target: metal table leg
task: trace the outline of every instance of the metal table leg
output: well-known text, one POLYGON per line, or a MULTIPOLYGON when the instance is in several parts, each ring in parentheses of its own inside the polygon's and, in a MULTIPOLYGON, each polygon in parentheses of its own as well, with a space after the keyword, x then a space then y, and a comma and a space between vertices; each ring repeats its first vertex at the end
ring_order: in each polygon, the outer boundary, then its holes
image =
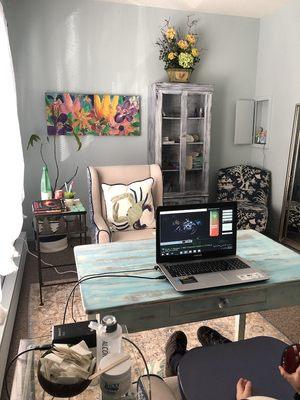
POLYGON ((83 215, 84 223, 84 244, 87 244, 87 229, 86 218, 86 214, 83 215))
POLYGON ((38 271, 39 283, 40 301, 40 305, 42 306, 44 305, 43 301, 42 290, 43 282, 42 273, 41 256, 40 245, 39 226, 39 222, 37 217, 36 219, 36 239, 38 262, 38 271))

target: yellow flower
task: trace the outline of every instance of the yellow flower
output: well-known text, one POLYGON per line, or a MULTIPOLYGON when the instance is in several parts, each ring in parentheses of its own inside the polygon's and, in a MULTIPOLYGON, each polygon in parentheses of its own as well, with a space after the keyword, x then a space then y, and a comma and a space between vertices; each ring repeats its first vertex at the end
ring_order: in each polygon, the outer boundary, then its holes
POLYGON ((118 104, 119 96, 113 96, 112 100, 110 95, 103 95, 102 101, 99 95, 94 95, 94 107, 95 113, 98 118, 104 118, 108 121, 111 116, 114 116, 116 113, 116 108, 118 104))
POLYGON ((179 42, 177 43, 180 48, 184 50, 187 49, 188 45, 189 46, 187 42, 188 41, 183 40, 179 40, 181 41, 177 41, 179 42))
POLYGON ((186 36, 186 40, 191 44, 195 44, 196 43, 196 39, 195 35, 191 34, 187 34, 186 36))
POLYGON ((168 55, 168 59, 170 60, 174 60, 175 56, 176 58, 176 53, 172 52, 171 51, 168 55))
POLYGON ((193 57, 197 57, 199 54, 199 52, 197 48, 192 48, 191 53, 193 57))
POLYGON ((165 35, 168 40, 173 40, 176 34, 176 32, 174 28, 170 27, 166 30, 165 35))

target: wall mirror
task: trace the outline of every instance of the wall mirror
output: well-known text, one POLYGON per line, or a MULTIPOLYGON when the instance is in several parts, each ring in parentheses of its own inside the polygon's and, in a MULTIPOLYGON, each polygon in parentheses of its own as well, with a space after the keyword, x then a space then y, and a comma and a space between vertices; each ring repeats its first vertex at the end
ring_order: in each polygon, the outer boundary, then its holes
POLYGON ((300 104, 296 104, 291 142, 289 156, 284 193, 279 232, 279 241, 300 251, 300 153, 299 149, 300 139, 300 104))

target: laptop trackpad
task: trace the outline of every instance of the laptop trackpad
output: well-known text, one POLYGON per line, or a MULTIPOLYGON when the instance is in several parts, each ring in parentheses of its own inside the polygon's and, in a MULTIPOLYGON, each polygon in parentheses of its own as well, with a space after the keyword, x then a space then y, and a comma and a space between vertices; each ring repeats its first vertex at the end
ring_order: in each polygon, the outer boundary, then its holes
POLYGON ((186 277, 179 278, 180 282, 183 284, 187 284, 196 283, 198 282, 196 278, 193 276, 184 276, 186 277))
POLYGON ((187 284, 200 283, 202 287, 202 285, 206 285, 210 286, 213 284, 218 283, 218 285, 222 282, 226 283, 227 279, 220 273, 208 273, 206 274, 196 275, 196 277, 192 275, 188 276, 180 277, 179 280, 183 285, 187 284))

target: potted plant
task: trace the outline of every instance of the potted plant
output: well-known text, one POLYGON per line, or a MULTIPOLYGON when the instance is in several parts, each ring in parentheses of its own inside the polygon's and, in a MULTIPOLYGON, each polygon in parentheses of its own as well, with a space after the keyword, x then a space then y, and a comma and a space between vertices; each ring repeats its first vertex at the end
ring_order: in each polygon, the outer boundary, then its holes
POLYGON ((76 193, 72 191, 72 189, 70 190, 69 188, 69 190, 64 192, 65 205, 69 208, 73 206, 74 202, 75 194, 76 193))
POLYGON ((198 22, 196 19, 191 20, 191 16, 188 16, 186 25, 187 27, 185 35, 178 30, 177 30, 170 24, 170 20, 165 20, 165 24, 161 29, 161 36, 156 43, 160 49, 159 59, 165 63, 165 69, 167 71, 170 82, 189 82, 190 76, 194 68, 194 65, 200 61, 199 53, 202 49, 197 48, 196 45, 198 37, 194 30, 198 22))

